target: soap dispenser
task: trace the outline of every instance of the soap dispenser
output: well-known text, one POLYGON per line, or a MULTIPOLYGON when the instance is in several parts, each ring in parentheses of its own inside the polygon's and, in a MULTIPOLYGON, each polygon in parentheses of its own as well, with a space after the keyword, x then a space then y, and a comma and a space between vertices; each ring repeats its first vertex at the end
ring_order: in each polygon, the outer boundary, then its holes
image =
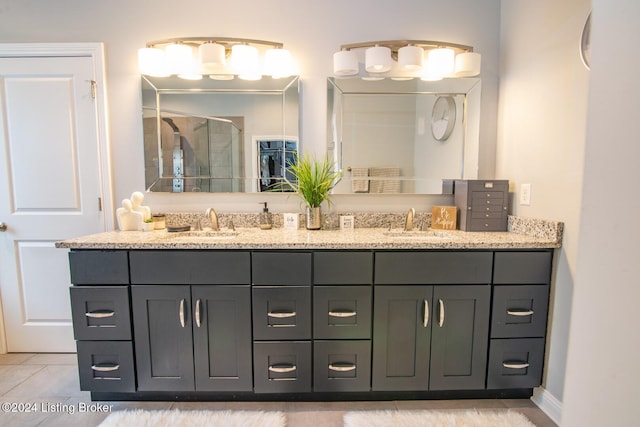
POLYGON ((260 229, 264 230, 268 230, 272 228, 272 219, 271 214, 268 209, 267 202, 260 203, 264 205, 263 210, 260 216, 260 229))

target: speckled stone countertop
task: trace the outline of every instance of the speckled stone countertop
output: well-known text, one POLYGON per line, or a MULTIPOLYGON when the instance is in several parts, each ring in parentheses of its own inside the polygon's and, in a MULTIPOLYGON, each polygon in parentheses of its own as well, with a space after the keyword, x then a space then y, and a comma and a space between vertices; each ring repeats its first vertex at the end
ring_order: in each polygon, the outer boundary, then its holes
POLYGON ((197 231, 170 233, 165 230, 156 230, 148 232, 136 231, 121 232, 117 231, 89 235, 57 242, 55 247, 77 249, 401 249, 503 249, 536 248, 560 248, 562 241, 563 223, 515 217, 509 217, 509 232, 475 232, 428 230, 424 231, 403 232, 401 228, 357 228, 351 231, 327 230, 308 231, 304 229, 294 230, 285 230, 281 228, 262 230, 256 227, 238 228, 234 232, 224 228, 221 232, 197 231))

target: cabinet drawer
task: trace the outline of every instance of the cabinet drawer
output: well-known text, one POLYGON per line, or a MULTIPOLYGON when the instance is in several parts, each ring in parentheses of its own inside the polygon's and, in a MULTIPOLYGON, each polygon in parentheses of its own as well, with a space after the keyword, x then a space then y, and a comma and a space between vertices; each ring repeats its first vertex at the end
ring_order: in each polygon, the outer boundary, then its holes
POLYGON ((289 287, 253 287, 253 340, 280 340, 311 339, 311 287, 304 287, 287 286, 289 287))
POLYGON ((530 388, 536 387, 541 384, 544 355, 544 338, 535 338, 531 339, 491 339, 489 359, 487 385, 487 389, 530 388))
POLYGON ((250 284, 251 273, 250 268, 250 252, 212 251, 196 251, 192 250, 178 251, 163 251, 130 251, 131 284, 221 284, 225 285, 250 284))
POLYGON ((346 340, 338 341, 314 341, 314 391, 325 392, 370 391, 371 353, 371 342, 367 340, 352 341, 346 340))
POLYGON ((120 284, 124 285, 129 283, 129 274, 128 253, 125 251, 70 251, 69 255, 71 283, 79 285, 86 285, 101 284, 105 285, 116 284, 120 284))
POLYGON ((371 335, 372 287, 368 286, 318 286, 313 288, 314 297, 313 326, 314 330, 313 335, 315 339, 369 339, 371 335))
POLYGON ((135 392, 135 378, 132 343, 128 341, 77 341, 77 352, 80 386, 80 390, 96 392, 135 392))
POLYGON ((280 286, 284 285, 303 286, 307 286, 311 284, 311 260, 312 254, 305 252, 257 252, 252 254, 252 263, 253 285, 268 285, 280 286))
POLYGON ((506 215, 502 218, 492 218, 472 219, 468 221, 468 228, 466 231, 507 231, 507 219, 506 215))
POLYGON ((311 341, 292 341, 290 342, 254 342, 254 392, 259 393, 278 393, 311 392, 311 341))
POLYGON ((519 285, 515 286, 494 286, 491 334, 492 338, 544 337, 546 330, 549 293, 549 288, 545 285, 519 285))
POLYGON ((496 252, 495 257, 493 284, 549 284, 551 272, 552 255, 552 251, 541 251, 539 252, 496 252))
POLYGON ((471 218, 474 219, 501 219, 506 217, 506 213, 501 212, 497 212, 477 211, 475 210, 471 212, 471 218))
POLYGON ((70 292, 74 335, 76 340, 131 340, 131 333, 129 290, 127 286, 88 286, 82 287, 76 286, 70 288, 70 292))
POLYGON ((348 252, 332 251, 330 252, 315 252, 313 260, 314 264, 314 284, 318 285, 363 285, 372 283, 373 261, 373 252, 348 252))
POLYGON ((487 284, 491 282, 492 262, 492 252, 435 252, 376 252, 375 257, 375 284, 487 284))
POLYGON ((469 191, 474 192, 485 192, 489 191, 494 192, 498 191, 503 192, 508 191, 508 180, 496 180, 492 181, 482 180, 470 180, 461 182, 467 182, 468 184, 469 191))
POLYGON ((480 204, 482 205, 472 207, 474 209, 469 208, 468 210, 472 210, 472 214, 479 213, 498 213, 502 215, 506 215, 506 208, 500 204, 480 204))

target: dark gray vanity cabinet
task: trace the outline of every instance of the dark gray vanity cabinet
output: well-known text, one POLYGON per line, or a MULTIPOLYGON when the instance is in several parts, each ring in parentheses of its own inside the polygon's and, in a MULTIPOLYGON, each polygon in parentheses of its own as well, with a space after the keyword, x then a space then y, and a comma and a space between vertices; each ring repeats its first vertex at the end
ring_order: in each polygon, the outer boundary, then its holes
POLYGON ((312 252, 266 251, 252 253, 252 291, 254 374, 254 392, 259 393, 279 393, 310 392, 312 388, 312 325, 311 294, 312 252))
POLYGON ((135 392, 135 375, 130 312, 128 261, 128 253, 123 251, 70 251, 69 256, 72 285, 70 292, 74 336, 77 341, 77 351, 80 386, 81 390, 96 392, 135 392))
POLYGON ((429 380, 429 365, 431 337, 430 313, 432 309, 431 296, 434 289, 430 286, 375 286, 372 367, 372 390, 428 390, 429 380))
POLYGON ((250 262, 250 252, 194 251, 136 251, 130 253, 131 288, 138 389, 142 391, 248 391, 252 390, 250 262), (156 268, 164 273, 159 277, 156 268))
POLYGON ((252 389, 252 376, 250 306, 250 286, 198 285, 191 286, 181 285, 132 285, 132 292, 138 385, 139 390, 156 391, 190 391, 194 390, 211 391, 248 391, 252 389))
POLYGON ((426 252, 376 252, 372 390, 455 390, 484 389, 485 383, 491 291, 492 252, 426 252), (453 273, 446 275, 447 269, 453 273))
POLYGON ((482 250, 175 250, 74 250, 70 252, 72 316, 77 347, 81 389, 104 401, 116 397, 156 398, 175 393, 176 398, 249 396, 256 394, 323 396, 339 393, 358 393, 375 397, 398 395, 442 396, 464 391, 488 397, 529 390, 541 384, 548 310, 553 249, 482 250))
POLYGON ((531 388, 541 385, 544 359, 544 353, 553 251, 544 251, 508 251, 495 253, 493 280, 494 285, 490 348, 488 366, 487 389, 531 388))
POLYGON ((340 392, 369 391, 371 387, 371 347, 373 251, 315 251, 313 257, 313 390, 321 392, 340 392))

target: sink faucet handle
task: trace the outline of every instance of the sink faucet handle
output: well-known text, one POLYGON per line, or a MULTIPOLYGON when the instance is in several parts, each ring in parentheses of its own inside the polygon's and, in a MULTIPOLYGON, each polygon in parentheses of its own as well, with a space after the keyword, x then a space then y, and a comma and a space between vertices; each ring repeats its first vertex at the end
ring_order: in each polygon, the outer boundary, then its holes
POLYGON ((235 226, 232 220, 230 219, 228 222, 228 227, 231 231, 235 231, 235 226))

